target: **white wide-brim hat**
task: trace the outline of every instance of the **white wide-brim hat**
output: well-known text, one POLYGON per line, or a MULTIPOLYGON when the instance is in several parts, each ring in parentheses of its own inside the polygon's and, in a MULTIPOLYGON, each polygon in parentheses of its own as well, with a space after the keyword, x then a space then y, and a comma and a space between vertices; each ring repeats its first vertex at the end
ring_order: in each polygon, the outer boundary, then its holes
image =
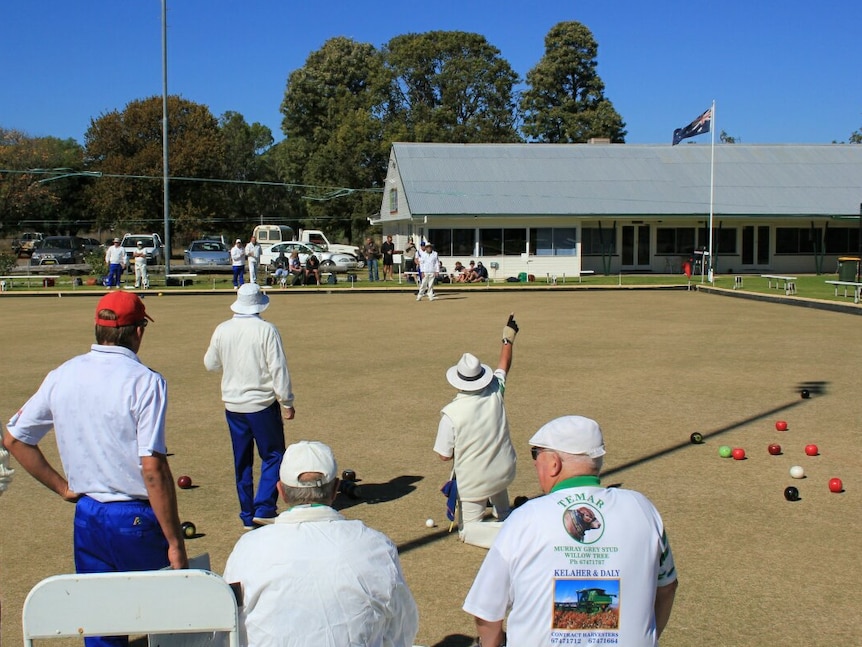
POLYGON ((258 314, 265 310, 269 305, 270 300, 268 296, 260 290, 260 286, 255 283, 246 283, 239 287, 236 300, 230 307, 235 313, 242 314, 258 314))
POLYGON ((494 377, 492 369, 487 365, 482 363, 473 355, 469 353, 464 353, 457 365, 452 367, 447 370, 446 377, 449 383, 458 390, 470 392, 479 391, 483 389, 490 384, 494 377))

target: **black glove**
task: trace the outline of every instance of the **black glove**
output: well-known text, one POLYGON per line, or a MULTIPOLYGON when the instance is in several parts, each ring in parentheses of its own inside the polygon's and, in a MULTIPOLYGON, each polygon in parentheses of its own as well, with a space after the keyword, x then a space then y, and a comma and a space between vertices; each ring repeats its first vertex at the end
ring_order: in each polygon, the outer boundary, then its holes
POLYGON ((516 336, 519 331, 519 327, 514 319, 514 313, 511 313, 503 330, 502 342, 506 344, 512 344, 514 341, 516 336))

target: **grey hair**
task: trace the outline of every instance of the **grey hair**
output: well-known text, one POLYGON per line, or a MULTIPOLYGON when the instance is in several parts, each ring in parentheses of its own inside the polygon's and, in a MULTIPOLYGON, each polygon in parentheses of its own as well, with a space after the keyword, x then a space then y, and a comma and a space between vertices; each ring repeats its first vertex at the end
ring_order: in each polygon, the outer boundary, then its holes
POLYGON ((304 487, 289 486, 282 483, 285 501, 289 506, 313 504, 317 503, 320 504, 328 505, 333 501, 338 480, 334 479, 328 483, 304 487))
POLYGON ((560 456, 562 462, 567 465, 579 474, 599 475, 603 466, 603 456, 593 458, 582 454, 571 454, 557 451, 556 453, 560 456))

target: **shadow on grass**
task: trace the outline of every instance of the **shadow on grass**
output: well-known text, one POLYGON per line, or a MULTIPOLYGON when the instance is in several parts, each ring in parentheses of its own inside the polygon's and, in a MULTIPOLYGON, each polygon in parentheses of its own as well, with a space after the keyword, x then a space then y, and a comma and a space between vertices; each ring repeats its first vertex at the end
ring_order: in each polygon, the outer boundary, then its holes
MULTIPOLYGON (((701 432, 704 441, 710 438, 718 437, 730 431, 761 420, 774 416, 779 413, 785 412, 805 403, 805 399, 801 399, 783 404, 715 430, 701 432)), ((639 458, 603 471, 601 476, 605 477, 689 447, 692 443, 687 440, 639 458)), ((801 392, 802 389, 807 389, 811 397, 825 395, 828 382, 801 382, 797 392, 801 392)))
POLYGON ((362 503, 371 504, 383 503, 395 500, 413 492, 417 488, 413 484, 425 478, 417 475, 403 475, 394 478, 386 483, 364 483, 357 481, 354 487, 346 486, 344 482, 340 486, 340 492, 335 501, 333 507, 337 510, 343 510, 362 503))

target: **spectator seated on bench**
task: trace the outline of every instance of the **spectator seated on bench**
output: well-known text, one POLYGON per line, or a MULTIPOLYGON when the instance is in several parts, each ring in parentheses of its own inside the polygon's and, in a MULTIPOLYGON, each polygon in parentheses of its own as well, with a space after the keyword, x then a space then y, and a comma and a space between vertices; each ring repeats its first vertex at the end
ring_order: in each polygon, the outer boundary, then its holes
POLYGON ((289 273, 289 260, 282 249, 279 253, 278 257, 273 261, 274 270, 273 275, 276 282, 283 283, 282 279, 286 277, 289 273))
POLYGON ((320 262, 316 255, 312 254, 307 258, 304 276, 305 284, 308 285, 320 285, 321 280, 320 267, 320 262))
POLYGON ((467 270, 460 261, 455 261, 454 268, 452 274, 452 282, 466 282, 467 278, 467 270))
POLYGON ((480 260, 476 265, 474 270, 473 275, 469 280, 469 282, 485 282, 489 280, 488 271, 480 260))

